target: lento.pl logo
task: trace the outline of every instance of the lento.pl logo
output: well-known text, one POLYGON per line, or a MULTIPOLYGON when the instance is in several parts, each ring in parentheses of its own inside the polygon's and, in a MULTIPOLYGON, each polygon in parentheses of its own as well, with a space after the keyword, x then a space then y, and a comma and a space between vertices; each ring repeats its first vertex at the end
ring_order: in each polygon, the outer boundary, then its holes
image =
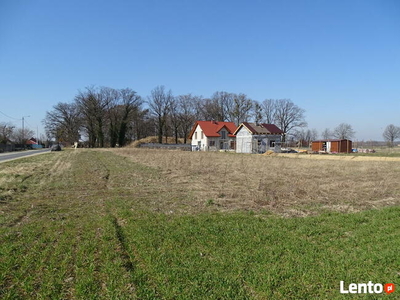
POLYGON ((340 293, 343 294, 349 294, 347 293, 354 294, 379 294, 383 293, 383 291, 387 294, 392 294, 395 290, 395 285, 392 283, 387 283, 383 285, 379 283, 373 283, 371 280, 367 283, 350 283, 346 288, 344 281, 340 281, 340 293))

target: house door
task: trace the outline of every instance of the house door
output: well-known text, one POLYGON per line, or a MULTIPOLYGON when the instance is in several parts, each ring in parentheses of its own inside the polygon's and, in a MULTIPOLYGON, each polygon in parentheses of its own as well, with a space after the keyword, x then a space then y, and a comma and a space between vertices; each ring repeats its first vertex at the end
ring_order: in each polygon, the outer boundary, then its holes
POLYGON ((199 151, 200 149, 201 151, 201 141, 198 141, 198 147, 197 145, 199 151))

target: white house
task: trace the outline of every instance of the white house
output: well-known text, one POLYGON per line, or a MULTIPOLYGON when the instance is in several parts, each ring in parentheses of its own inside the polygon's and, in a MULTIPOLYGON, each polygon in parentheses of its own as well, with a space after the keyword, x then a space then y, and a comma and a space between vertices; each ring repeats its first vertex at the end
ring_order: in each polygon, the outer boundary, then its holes
POLYGON ((232 134, 236 135, 236 153, 264 153, 269 150, 273 150, 276 152, 280 152, 282 137, 284 132, 275 125, 273 124, 260 124, 244 122, 235 130, 236 131, 232 134))
POLYGON ((233 133, 236 129, 236 125, 232 122, 203 121, 197 121, 194 125, 189 135, 189 139, 191 139, 192 150, 210 151, 225 150, 235 150, 236 140, 235 136, 233 133))

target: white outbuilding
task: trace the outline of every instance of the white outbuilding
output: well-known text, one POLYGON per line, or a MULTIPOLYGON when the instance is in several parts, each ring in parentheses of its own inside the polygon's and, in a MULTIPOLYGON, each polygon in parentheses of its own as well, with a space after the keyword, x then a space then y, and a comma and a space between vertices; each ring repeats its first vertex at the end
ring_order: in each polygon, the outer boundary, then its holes
POLYGON ((284 132, 275 125, 273 124, 262 124, 243 122, 239 126, 233 134, 236 135, 236 153, 264 153, 269 150, 272 150, 276 152, 280 152, 282 139, 284 132))

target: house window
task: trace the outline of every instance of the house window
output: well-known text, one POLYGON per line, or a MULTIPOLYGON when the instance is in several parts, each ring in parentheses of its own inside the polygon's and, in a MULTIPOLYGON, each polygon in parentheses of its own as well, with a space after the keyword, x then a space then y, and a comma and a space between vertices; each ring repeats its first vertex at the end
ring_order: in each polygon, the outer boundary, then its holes
POLYGON ((221 134, 221 139, 226 139, 226 131, 222 131, 221 134))
POLYGON ((195 132, 195 138, 197 141, 197 132, 195 132))
POLYGON ((214 147, 215 145, 215 141, 210 141, 209 144, 210 147, 214 147))
POLYGON ((269 147, 275 147, 275 140, 270 140, 269 143, 269 147))
POLYGON ((205 138, 204 137, 203 131, 201 131, 201 139, 205 138))

